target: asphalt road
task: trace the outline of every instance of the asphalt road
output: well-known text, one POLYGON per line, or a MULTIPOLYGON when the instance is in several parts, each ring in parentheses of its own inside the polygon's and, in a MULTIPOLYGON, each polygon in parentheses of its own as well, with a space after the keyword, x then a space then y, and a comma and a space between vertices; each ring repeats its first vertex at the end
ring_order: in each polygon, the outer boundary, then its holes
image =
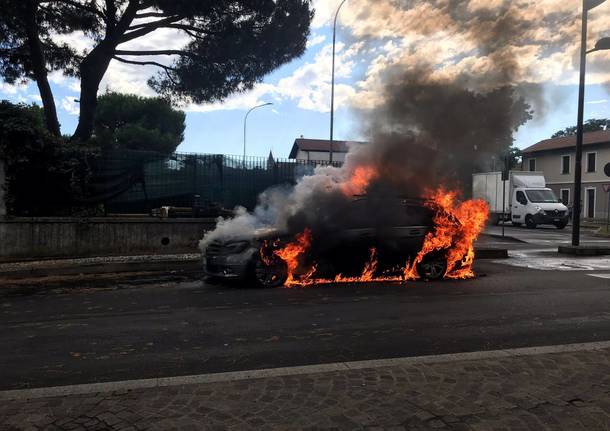
MULTIPOLYGON (((104 279, 65 284, 57 281, 42 288, 0 288, 0 390, 277 367, 299 365, 556 344, 610 340, 610 260, 596 260, 597 266, 578 265, 566 268, 550 250, 540 250, 540 244, 513 243, 514 253, 544 253, 551 263, 542 270, 506 264, 517 261, 477 262, 478 278, 474 280, 427 283, 419 282, 406 285, 372 285, 263 290, 239 286, 209 285, 195 277, 168 277, 153 279, 134 275, 120 280, 104 279)), ((503 240, 491 239, 489 243, 502 244, 503 240)))

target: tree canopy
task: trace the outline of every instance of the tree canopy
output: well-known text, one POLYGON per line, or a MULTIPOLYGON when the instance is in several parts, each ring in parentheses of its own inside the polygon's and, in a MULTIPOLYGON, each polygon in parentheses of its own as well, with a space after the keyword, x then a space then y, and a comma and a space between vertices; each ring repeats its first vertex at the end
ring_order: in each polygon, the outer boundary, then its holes
POLYGON ((145 98, 134 95, 128 95, 116 93, 108 93, 99 97, 94 129, 94 141, 105 149, 123 149, 155 151, 166 154, 173 153, 184 138, 185 122, 185 116, 184 112, 174 109, 168 101, 162 98, 145 98))
MULTIPOLYGON (((610 119, 589 119, 584 124, 584 129, 583 129, 585 133, 590 132, 602 130, 610 126, 610 119)), ((563 137, 575 135, 577 132, 577 126, 572 126, 559 131, 553 134, 552 137, 553 138, 563 137)))
MULTIPOLYGON (((79 122, 73 139, 82 141, 87 140, 93 132, 98 89, 111 61, 158 68, 159 72, 149 80, 149 85, 162 96, 174 102, 200 102, 220 101, 233 93, 249 90, 266 75, 304 52, 313 12, 308 0, 0 0, 0 74, 8 83, 31 78, 36 81, 42 98, 46 124, 51 134, 60 135, 55 105, 48 79, 48 72, 57 71, 80 78, 81 86, 79 122), (172 46, 172 38, 166 38, 167 45, 150 48, 133 48, 133 42, 161 29, 170 29, 184 36, 186 41, 182 46, 172 46), (93 48, 82 53, 65 43, 59 43, 54 35, 68 35, 80 30, 92 40, 93 48)), ((147 46, 140 43, 134 46, 147 46)))

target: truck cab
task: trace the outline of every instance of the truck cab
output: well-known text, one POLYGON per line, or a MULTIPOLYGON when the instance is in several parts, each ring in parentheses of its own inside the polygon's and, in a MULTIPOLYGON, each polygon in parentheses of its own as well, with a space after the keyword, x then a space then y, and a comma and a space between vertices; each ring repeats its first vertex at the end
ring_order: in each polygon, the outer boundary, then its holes
POLYGON ((529 228, 535 228, 540 224, 550 224, 555 226, 559 229, 563 229, 568 224, 569 216, 568 208, 562 203, 557 198, 553 191, 548 188, 530 188, 518 187, 513 190, 511 202, 511 218, 513 225, 518 226, 524 224, 529 228))

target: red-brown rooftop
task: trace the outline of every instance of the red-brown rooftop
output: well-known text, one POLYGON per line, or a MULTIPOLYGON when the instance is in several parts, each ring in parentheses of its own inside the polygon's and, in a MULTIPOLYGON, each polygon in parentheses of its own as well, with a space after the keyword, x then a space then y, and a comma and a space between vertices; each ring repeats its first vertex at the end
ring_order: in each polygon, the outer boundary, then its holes
MULTIPOLYGON (((576 135, 572 135, 566 137, 554 138, 541 141, 523 150, 523 153, 530 153, 575 147, 576 143, 576 135)), ((610 143, 610 130, 590 132, 584 134, 583 139, 583 145, 592 145, 604 143, 610 143)))

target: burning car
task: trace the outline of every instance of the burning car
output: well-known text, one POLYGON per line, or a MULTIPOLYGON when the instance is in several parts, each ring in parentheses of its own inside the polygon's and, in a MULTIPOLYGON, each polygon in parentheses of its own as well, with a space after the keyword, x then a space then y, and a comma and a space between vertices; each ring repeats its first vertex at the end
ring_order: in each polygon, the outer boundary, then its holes
POLYGON ((278 287, 284 285, 301 285, 337 282, 380 281, 400 281, 413 278, 440 279, 470 264, 472 257, 471 247, 459 247, 462 241, 471 244, 471 240, 463 237, 464 230, 459 219, 434 200, 395 198, 376 198, 361 196, 350 201, 348 207, 327 217, 327 222, 313 233, 310 228, 297 235, 270 229, 257 231, 253 238, 217 238, 204 249, 204 268, 209 277, 224 280, 239 280, 252 279, 262 287, 278 287), (441 224, 452 233, 440 232, 442 237, 448 237, 439 241, 438 229, 441 224))

